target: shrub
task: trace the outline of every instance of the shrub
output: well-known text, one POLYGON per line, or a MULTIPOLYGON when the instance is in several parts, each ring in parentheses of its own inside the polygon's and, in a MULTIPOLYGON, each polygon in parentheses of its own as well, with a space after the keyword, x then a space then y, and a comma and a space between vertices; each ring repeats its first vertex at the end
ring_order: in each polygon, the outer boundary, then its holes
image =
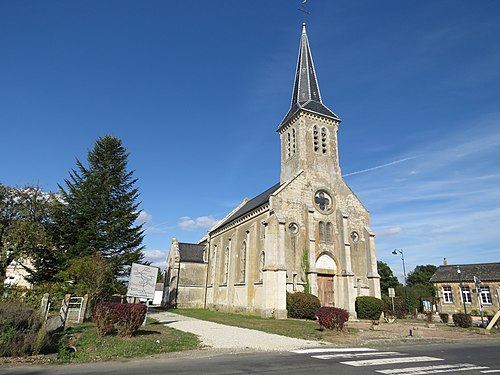
POLYGON ((434 316, 433 312, 430 311, 425 313, 425 321, 428 323, 432 323, 433 321, 433 316, 434 316))
POLYGON ((383 309, 383 304, 382 300, 375 297, 369 296, 360 296, 356 298, 355 304, 355 308, 357 315, 358 319, 364 319, 377 320, 379 319, 383 309))
POLYGON ((297 292, 295 293, 287 293, 287 303, 288 317, 292 318, 303 319, 314 319, 316 311, 321 307, 318 297, 308 293, 297 292))
POLYGON ((344 327, 344 324, 348 321, 349 317, 349 313, 345 310, 340 308, 334 307, 320 307, 315 314, 319 321, 320 326, 330 329, 334 329, 338 331, 342 331, 344 327))
POLYGON ((25 356, 30 355, 43 349, 44 339, 45 336, 42 327, 43 321, 38 311, 24 304, 15 303, 0 303, 0 356, 6 357, 11 356, 25 356))
POLYGON ((442 322, 446 324, 448 323, 449 319, 449 314, 445 313, 440 313, 439 315, 442 322))
POLYGON ((146 305, 140 304, 101 303, 96 306, 94 314, 94 320, 98 334, 101 336, 112 334, 116 331, 119 336, 126 337, 130 337, 139 329, 145 318, 147 309, 146 305))
POLYGON ((472 326, 472 319, 471 315, 462 313, 457 313, 452 315, 452 318, 455 325, 464 328, 468 328, 472 326))

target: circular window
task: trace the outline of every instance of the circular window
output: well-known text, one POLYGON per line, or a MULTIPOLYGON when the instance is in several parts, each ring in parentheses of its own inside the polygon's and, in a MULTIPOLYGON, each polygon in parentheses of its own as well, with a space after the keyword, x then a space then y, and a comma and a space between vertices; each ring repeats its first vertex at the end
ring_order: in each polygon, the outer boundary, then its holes
POLYGON ((333 205, 333 200, 331 196, 324 190, 319 190, 315 193, 314 198, 314 202, 316 206, 320 211, 324 212, 328 212, 332 209, 333 205))
POLYGON ((299 229, 298 225, 295 223, 290 223, 289 225, 289 229, 292 234, 294 234, 298 233, 299 229))

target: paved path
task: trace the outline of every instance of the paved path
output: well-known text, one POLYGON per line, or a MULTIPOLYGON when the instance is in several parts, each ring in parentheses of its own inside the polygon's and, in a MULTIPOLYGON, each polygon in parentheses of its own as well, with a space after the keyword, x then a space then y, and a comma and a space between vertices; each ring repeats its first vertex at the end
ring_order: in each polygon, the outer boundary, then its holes
POLYGON ((293 338, 249 329, 230 326, 225 325, 183 316, 170 312, 149 310, 148 315, 156 319, 161 323, 182 331, 190 332, 198 336, 203 344, 214 349, 222 349, 239 351, 244 350, 275 351, 287 351, 300 348, 317 347, 325 343, 320 342, 293 338))

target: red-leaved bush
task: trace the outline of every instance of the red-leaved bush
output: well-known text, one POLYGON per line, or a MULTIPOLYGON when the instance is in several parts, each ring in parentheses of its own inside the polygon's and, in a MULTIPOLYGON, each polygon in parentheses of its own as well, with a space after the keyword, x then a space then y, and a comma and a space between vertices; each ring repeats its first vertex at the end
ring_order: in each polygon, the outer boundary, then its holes
POLYGON ((140 304, 107 303, 99 303, 96 307, 94 314, 94 320, 98 334, 101 336, 114 333, 116 331, 119 336, 126 337, 130 337, 139 329, 145 318, 147 309, 146 305, 140 304))
POLYGON ((321 327, 339 331, 342 331, 346 322, 348 321, 349 317, 349 313, 345 310, 340 308, 334 307, 327 307, 325 306, 318 309, 315 314, 319 321, 321 327))

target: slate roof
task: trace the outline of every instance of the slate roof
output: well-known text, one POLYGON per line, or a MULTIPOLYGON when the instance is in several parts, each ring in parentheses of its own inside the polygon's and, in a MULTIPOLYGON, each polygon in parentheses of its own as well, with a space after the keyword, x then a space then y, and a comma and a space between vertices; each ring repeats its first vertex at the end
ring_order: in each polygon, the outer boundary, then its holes
POLYGON ((292 96, 291 107, 289 111, 279 126, 283 125, 298 112, 302 110, 322 115, 337 120, 341 120, 338 116, 323 104, 312 57, 306 30, 306 23, 302 24, 302 32, 298 58, 293 92, 292 96))
POLYGON ((253 198, 246 203, 232 215, 223 222, 218 225, 212 232, 219 228, 220 228, 236 220, 250 212, 265 204, 269 202, 270 196, 280 187, 280 183, 278 183, 273 186, 257 196, 253 198))
POLYGON ((203 257, 204 245, 195 244, 187 243, 179 243, 179 253, 181 262, 204 263, 203 257))
POLYGON ((439 267, 431 278, 430 281, 434 283, 439 282, 459 282, 459 277, 457 271, 457 266, 460 268, 462 281, 473 281, 475 276, 479 278, 482 281, 500 281, 500 263, 484 263, 482 264, 474 264, 452 265, 443 265, 439 267))

